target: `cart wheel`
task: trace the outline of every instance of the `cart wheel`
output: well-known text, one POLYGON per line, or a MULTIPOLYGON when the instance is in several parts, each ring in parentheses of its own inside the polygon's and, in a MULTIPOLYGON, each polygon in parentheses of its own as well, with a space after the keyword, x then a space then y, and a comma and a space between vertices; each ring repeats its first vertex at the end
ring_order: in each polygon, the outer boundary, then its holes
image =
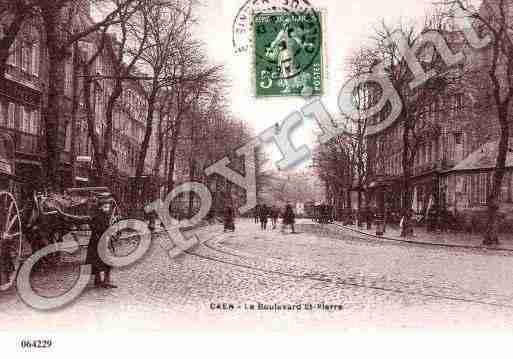
MULTIPOLYGON (((120 207, 116 204, 118 203, 114 202, 111 216, 110 220, 110 224, 111 226, 120 221, 123 217, 122 218, 122 213, 120 207)), ((121 233, 115 233, 113 237, 109 242, 108 246, 111 251, 115 254, 117 250, 116 246, 119 246, 119 242, 121 237, 121 233)))
POLYGON ((12 287, 16 278, 17 272, 21 264, 22 246, 22 226, 20 213, 14 197, 10 192, 1 191, 0 194, 0 291, 6 291, 12 287))

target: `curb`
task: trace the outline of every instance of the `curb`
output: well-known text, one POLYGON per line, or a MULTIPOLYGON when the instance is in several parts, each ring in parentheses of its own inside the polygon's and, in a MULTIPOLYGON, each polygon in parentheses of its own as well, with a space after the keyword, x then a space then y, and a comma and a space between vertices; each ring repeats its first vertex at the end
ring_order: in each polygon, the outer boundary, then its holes
POLYGON ((370 237, 388 241, 403 243, 414 244, 424 246, 454 248, 470 249, 477 250, 486 251, 509 252, 513 252, 513 249, 478 246, 459 244, 450 244, 430 242, 420 241, 416 241, 405 239, 394 238, 385 236, 378 236, 374 234, 370 234, 359 230, 342 225, 334 223, 333 226, 344 229, 363 235, 370 237))

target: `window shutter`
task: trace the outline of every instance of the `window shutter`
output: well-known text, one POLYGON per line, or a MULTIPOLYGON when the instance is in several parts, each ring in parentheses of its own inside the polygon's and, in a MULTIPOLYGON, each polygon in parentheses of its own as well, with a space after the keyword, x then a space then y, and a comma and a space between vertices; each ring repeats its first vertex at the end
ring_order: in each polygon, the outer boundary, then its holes
POLYGON ((34 56, 33 67, 33 72, 35 76, 39 76, 40 57, 40 47, 39 43, 36 43, 34 46, 33 52, 34 56))
POLYGON ((0 103, 0 126, 5 126, 6 123, 4 113, 4 104, 1 100, 0 103))
POLYGON ((29 122, 29 121, 27 118, 28 111, 27 110, 24 106, 20 106, 20 129, 23 132, 28 132, 28 130, 27 126, 29 122))
POLYGON ((27 43, 23 42, 22 41, 21 48, 21 67, 23 71, 27 71, 29 70, 27 64, 28 66, 28 48, 27 43))
POLYGON ((13 103, 9 103, 8 108, 8 122, 7 127, 14 129, 15 125, 15 104, 13 103))
POLYGON ((15 66, 15 60, 16 50, 17 40, 15 39, 9 50, 10 52, 7 62, 10 65, 15 66))

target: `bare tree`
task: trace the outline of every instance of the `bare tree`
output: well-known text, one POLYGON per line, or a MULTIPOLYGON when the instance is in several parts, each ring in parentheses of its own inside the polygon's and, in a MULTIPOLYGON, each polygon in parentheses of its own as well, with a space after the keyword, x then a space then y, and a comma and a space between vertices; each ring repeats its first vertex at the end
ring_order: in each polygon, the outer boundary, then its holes
MULTIPOLYGON (((368 55, 373 64, 374 69, 376 65, 381 64, 382 70, 394 86, 403 105, 398 121, 400 121, 402 133, 402 185, 403 191, 402 198, 403 210, 405 214, 411 212, 413 196, 412 178, 414 174, 415 159, 418 152, 419 146, 426 137, 438 137, 440 128, 436 121, 429 117, 427 113, 442 95, 447 96, 463 76, 460 67, 456 66, 451 67, 447 66, 438 53, 433 50, 432 57, 422 63, 426 71, 432 70, 434 75, 421 86, 411 88, 410 84, 414 76, 397 43, 390 40, 395 33, 401 33, 408 47, 413 48, 417 41, 422 41, 423 35, 432 31, 443 34, 444 28, 416 30, 414 25, 399 24, 392 28, 383 22, 376 30, 374 36, 374 47, 368 50, 368 55)), ((375 121, 386 118, 391 110, 389 106, 384 108, 375 121)), ((402 235, 406 235, 412 228, 405 222, 402 235)), ((444 25, 436 19, 425 22, 429 24, 444 25)), ((420 47, 419 52, 426 50, 428 45, 420 47)))
POLYGON ((96 169, 97 185, 102 186, 104 164, 101 145, 101 139, 99 134, 96 130, 97 127, 96 118, 95 102, 97 97, 96 93, 98 89, 98 82, 96 81, 93 69, 96 59, 100 56, 104 49, 107 41, 107 35, 105 29, 99 37, 100 41, 99 45, 92 54, 84 53, 76 54, 79 58, 77 63, 81 69, 82 79, 82 84, 83 88, 82 93, 86 116, 88 136, 93 147, 93 155, 96 169))
POLYGON ((347 208, 352 208, 351 197, 351 191, 356 175, 355 156, 352 152, 353 148, 349 142, 349 136, 345 136, 341 135, 334 138, 329 142, 318 147, 314 155, 313 166, 319 177, 325 184, 331 197, 332 201, 336 203, 336 208, 343 206, 347 208))
POLYGON ((107 89, 108 95, 107 103, 105 109, 105 132, 103 136, 103 140, 102 153, 100 157, 101 164, 99 166, 101 169, 100 176, 103 176, 103 169, 105 165, 109 163, 112 150, 113 124, 113 115, 123 91, 123 85, 130 81, 136 81, 140 79, 140 75, 135 72, 136 66, 144 52, 149 49, 148 38, 148 22, 142 10, 148 3, 159 7, 159 0, 141 0, 132 7, 121 7, 121 1, 122 0, 112 0, 116 7, 121 8, 118 16, 120 21, 116 25, 111 27, 119 37, 119 41, 116 39, 112 39, 111 44, 112 45, 111 60, 112 69, 110 74, 101 77, 110 81, 109 87, 113 87, 107 89))
MULTIPOLYGON (((60 183, 59 178, 60 149, 59 130, 61 126, 64 94, 64 81, 65 61, 71 56, 73 44, 90 35, 100 30, 104 30, 110 26, 119 22, 119 12, 133 4, 135 0, 127 0, 120 2, 118 6, 109 11, 101 21, 90 25, 85 22, 82 6, 84 2, 77 0, 40 0, 37 4, 42 20, 45 33, 48 67, 48 93, 47 100, 42 112, 46 139, 47 158, 46 169, 46 175, 49 187, 55 187, 60 183)), ((100 7, 104 2, 99 0, 94 2, 100 7)))
MULTIPOLYGON (((167 185, 169 192, 174 188, 174 174, 177 151, 184 121, 187 117, 187 115, 203 94, 215 91, 221 91, 221 89, 215 90, 222 82, 220 67, 206 65, 206 59, 201 50, 200 44, 188 41, 184 43, 179 54, 174 58, 173 71, 172 76, 177 78, 175 85, 171 87, 171 95, 170 102, 174 112, 173 116, 168 118, 164 131, 164 133, 169 135, 168 158, 167 185), (182 80, 178 80, 177 76, 181 76, 182 80)), ((217 104, 217 96, 211 99, 217 104)), ((190 121, 194 121, 194 118, 189 117, 190 121)), ((214 114, 214 108, 209 111, 214 114)))
POLYGON ((175 78, 171 78, 170 73, 174 56, 176 56, 176 49, 183 40, 189 33, 189 26, 193 22, 192 13, 192 2, 188 1, 184 4, 178 1, 167 2, 164 6, 145 6, 143 10, 144 16, 147 20, 148 30, 148 40, 149 48, 141 55, 142 70, 148 74, 149 79, 143 82, 146 104, 145 124, 146 128, 136 166, 136 178, 141 178, 144 174, 144 169, 149 145, 153 130, 154 117, 160 91, 169 88, 175 84, 175 78))
POLYGON ((478 77, 486 87, 482 89, 485 94, 490 94, 491 101, 484 101, 482 105, 488 111, 496 112, 496 122, 499 128, 499 142, 495 168, 491 185, 491 190, 487 199, 488 219, 484 237, 484 245, 498 244, 499 221, 498 216, 501 187, 506 170, 506 160, 509 147, 509 143, 511 120, 511 108, 513 96, 513 43, 511 37, 513 26, 513 19, 511 15, 511 8, 512 4, 510 0, 498 0, 494 1, 484 0, 479 11, 474 9, 468 1, 458 0, 447 0, 443 2, 448 8, 448 13, 451 17, 460 16, 455 13, 456 9, 463 11, 464 16, 468 17, 482 34, 491 36, 491 42, 485 52, 486 60, 482 64, 479 73, 483 75, 478 77))

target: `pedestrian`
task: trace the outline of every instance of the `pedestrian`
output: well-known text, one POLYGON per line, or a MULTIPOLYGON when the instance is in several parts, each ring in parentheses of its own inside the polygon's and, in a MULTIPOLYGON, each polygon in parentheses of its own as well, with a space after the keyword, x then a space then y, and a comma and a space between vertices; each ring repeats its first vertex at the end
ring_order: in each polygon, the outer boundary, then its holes
POLYGON ((259 217, 262 231, 267 229, 267 224, 269 216, 269 210, 267 206, 265 205, 260 206, 259 217))
POLYGON ((206 221, 207 221, 209 225, 213 225, 215 222, 215 214, 212 208, 208 211, 208 212, 206 216, 206 221))
POLYGON ((224 232, 230 231, 234 232, 235 230, 234 219, 235 215, 234 210, 232 206, 229 205, 225 208, 223 221, 224 223, 224 232))
POLYGON ((97 205, 90 219, 91 236, 89 242, 87 250, 86 263, 92 265, 92 273, 94 276, 94 283, 97 288, 109 288, 107 289, 117 288, 117 286, 113 285, 111 279, 111 267, 102 260, 98 252, 98 244, 103 234, 110 226, 110 221, 112 210, 112 197, 108 195, 98 198, 97 205), (103 281, 101 275, 103 272, 103 281))
POLYGON ((72 222, 77 225, 83 225, 88 224, 91 231, 91 236, 87 248, 87 253, 85 263, 91 265, 91 272, 94 277, 94 284, 96 288, 118 288, 112 282, 110 274, 111 268, 108 264, 103 261, 98 251, 98 245, 103 234, 111 225, 111 221, 113 206, 112 204, 114 200, 110 193, 98 194, 95 199, 91 216, 78 216, 65 213, 58 206, 55 208, 60 214, 65 219, 72 222))
POLYGON ((273 206, 271 210, 271 216, 272 228, 273 230, 276 229, 277 225, 277 223, 279 215, 279 211, 277 207, 275 206, 273 206))
POLYGON ((366 209, 366 216, 367 230, 371 230, 374 218, 374 213, 373 209, 369 206, 367 206, 366 209))
POLYGON ((259 223, 259 218, 260 206, 261 205, 257 204, 254 209, 254 221, 255 223, 259 223))
POLYGON ((295 215, 293 211, 291 204, 287 204, 285 210, 283 214, 282 229, 282 234, 285 230, 286 226, 290 225, 292 230, 292 233, 295 233, 295 227, 294 229, 295 219, 295 215))

